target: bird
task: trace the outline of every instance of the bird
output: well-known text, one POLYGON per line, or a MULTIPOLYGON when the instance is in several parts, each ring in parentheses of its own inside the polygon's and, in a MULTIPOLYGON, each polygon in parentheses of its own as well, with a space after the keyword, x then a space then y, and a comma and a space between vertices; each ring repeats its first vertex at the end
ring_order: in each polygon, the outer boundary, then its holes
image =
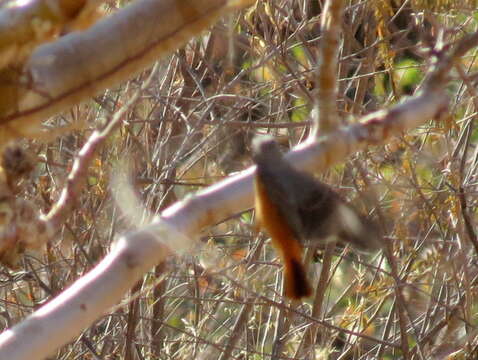
POLYGON ((276 249, 283 263, 284 269, 283 279, 285 295, 289 298, 297 300, 311 295, 312 288, 307 278, 306 270, 302 261, 302 245, 305 241, 326 243, 335 237, 362 250, 376 250, 382 246, 375 225, 365 217, 361 215, 336 192, 328 185, 318 180, 311 175, 295 168, 283 157, 278 144, 272 136, 258 136, 252 140, 252 158, 256 165, 256 169, 254 177, 254 196, 256 220, 258 227, 269 233, 273 247, 276 249))

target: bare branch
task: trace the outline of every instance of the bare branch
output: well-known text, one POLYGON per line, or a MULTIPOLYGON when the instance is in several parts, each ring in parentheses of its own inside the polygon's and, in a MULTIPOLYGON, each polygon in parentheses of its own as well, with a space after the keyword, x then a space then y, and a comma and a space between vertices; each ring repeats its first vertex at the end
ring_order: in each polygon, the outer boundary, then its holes
POLYGON ((318 81, 318 89, 317 100, 318 112, 314 120, 314 126, 311 132, 311 139, 330 132, 337 128, 338 124, 338 120, 336 100, 337 96, 337 71, 338 57, 340 46, 340 38, 342 22, 342 16, 344 5, 343 0, 326 0, 322 15, 321 24, 322 39, 320 43, 319 54, 318 81))
POLYGON ((22 63, 35 47, 42 43, 53 40, 66 31, 84 29, 92 24, 100 14, 97 9, 103 0, 72 0, 62 1, 32 0, 27 2, 6 1, 0 5, 0 69, 12 63, 22 63))
POLYGON ((10 101, 0 107, 5 110, 0 115, 0 144, 11 137, 26 136, 34 136, 38 131, 38 126, 41 121, 93 96, 106 88, 112 87, 133 76, 163 56, 178 48, 193 36, 204 30, 225 13, 250 4, 250 0, 181 0, 142 0, 133 3, 109 17, 104 19, 85 31, 68 34, 57 41, 40 46, 32 54, 23 68, 14 97, 3 101, 10 101))

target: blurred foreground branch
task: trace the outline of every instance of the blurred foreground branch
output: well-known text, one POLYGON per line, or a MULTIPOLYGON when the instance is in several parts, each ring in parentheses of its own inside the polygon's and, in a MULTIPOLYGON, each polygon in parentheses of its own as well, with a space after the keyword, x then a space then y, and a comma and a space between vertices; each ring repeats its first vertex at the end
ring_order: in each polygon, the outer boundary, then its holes
POLYGON ((9 67, 0 70, 0 119, 0 146, 10 139, 23 136, 36 137, 41 136, 40 126, 41 122, 91 97, 132 77, 152 64, 161 57, 182 46, 185 42, 211 25, 222 15, 250 4, 251 0, 160 0, 140 0, 99 21, 93 26, 84 31, 76 31, 61 37, 56 41, 39 46, 30 55, 21 66, 9 67))

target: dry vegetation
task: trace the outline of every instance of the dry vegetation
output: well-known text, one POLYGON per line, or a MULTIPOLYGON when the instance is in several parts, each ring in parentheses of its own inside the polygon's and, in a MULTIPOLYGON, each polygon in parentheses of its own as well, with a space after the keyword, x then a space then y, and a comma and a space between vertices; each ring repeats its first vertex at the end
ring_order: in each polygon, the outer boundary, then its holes
MULTIPOLYGON (((438 118, 381 146, 371 147, 318 175, 380 224, 385 240, 391 242, 398 278, 393 277, 389 262, 382 253, 359 254, 346 247, 335 249, 328 276, 315 296, 300 304, 290 304, 281 294, 281 266, 265 235, 256 231, 252 209, 205 230, 197 249, 180 257, 172 257, 144 276, 122 303, 88 329, 76 340, 58 351, 55 359, 297 359, 302 358, 359 359, 379 358, 442 359, 453 354, 458 360, 478 357, 476 284, 478 279, 476 220, 476 190, 478 157, 477 132, 474 122, 478 109, 476 86, 476 54, 472 49, 451 72, 449 108, 438 118)), ((101 127, 139 90, 139 98, 124 116, 121 128, 108 138, 88 170, 87 182, 75 207, 57 237, 46 245, 46 251, 26 255, 17 270, 1 269, 1 313, 5 329, 20 321, 102 260, 117 236, 136 226, 119 210, 112 192, 111 180, 127 172, 138 197, 150 213, 156 213, 182 198, 250 165, 250 139, 257 134, 273 133, 287 149, 304 140, 310 128, 316 90, 321 0, 265 0, 242 12, 234 14, 136 78, 48 121, 50 127, 87 122, 84 128, 50 142, 30 141, 28 146, 39 158, 31 177, 22 183, 19 193, 47 213, 58 198, 76 155, 94 129, 101 127), (141 85, 153 75, 148 88, 141 85)), ((477 12, 445 3, 427 9, 421 2, 373 0, 347 2, 340 50, 338 106, 341 125, 350 124, 355 118, 398 103, 418 90, 433 54, 478 28, 477 12)), ((308 248, 309 274, 317 285, 323 257, 323 249, 308 248)))

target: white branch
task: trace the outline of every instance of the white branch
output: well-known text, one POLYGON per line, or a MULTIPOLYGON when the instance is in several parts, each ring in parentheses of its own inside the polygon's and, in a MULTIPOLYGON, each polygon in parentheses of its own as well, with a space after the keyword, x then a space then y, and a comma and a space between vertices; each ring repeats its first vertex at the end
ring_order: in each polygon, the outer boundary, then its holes
MULTIPOLYGON (((145 272, 155 264, 162 261, 169 252, 167 248, 147 229, 127 235, 120 239, 111 252, 94 269, 78 280, 61 294, 41 308, 23 322, 2 334, 0 358, 13 360, 20 359, 40 359, 49 355, 59 347, 72 339, 87 327, 113 305, 118 302, 131 286, 141 278, 145 272)), ((154 232, 163 242, 174 243, 182 239, 184 247, 184 236, 171 229, 163 222, 159 221, 154 226, 154 232)))

